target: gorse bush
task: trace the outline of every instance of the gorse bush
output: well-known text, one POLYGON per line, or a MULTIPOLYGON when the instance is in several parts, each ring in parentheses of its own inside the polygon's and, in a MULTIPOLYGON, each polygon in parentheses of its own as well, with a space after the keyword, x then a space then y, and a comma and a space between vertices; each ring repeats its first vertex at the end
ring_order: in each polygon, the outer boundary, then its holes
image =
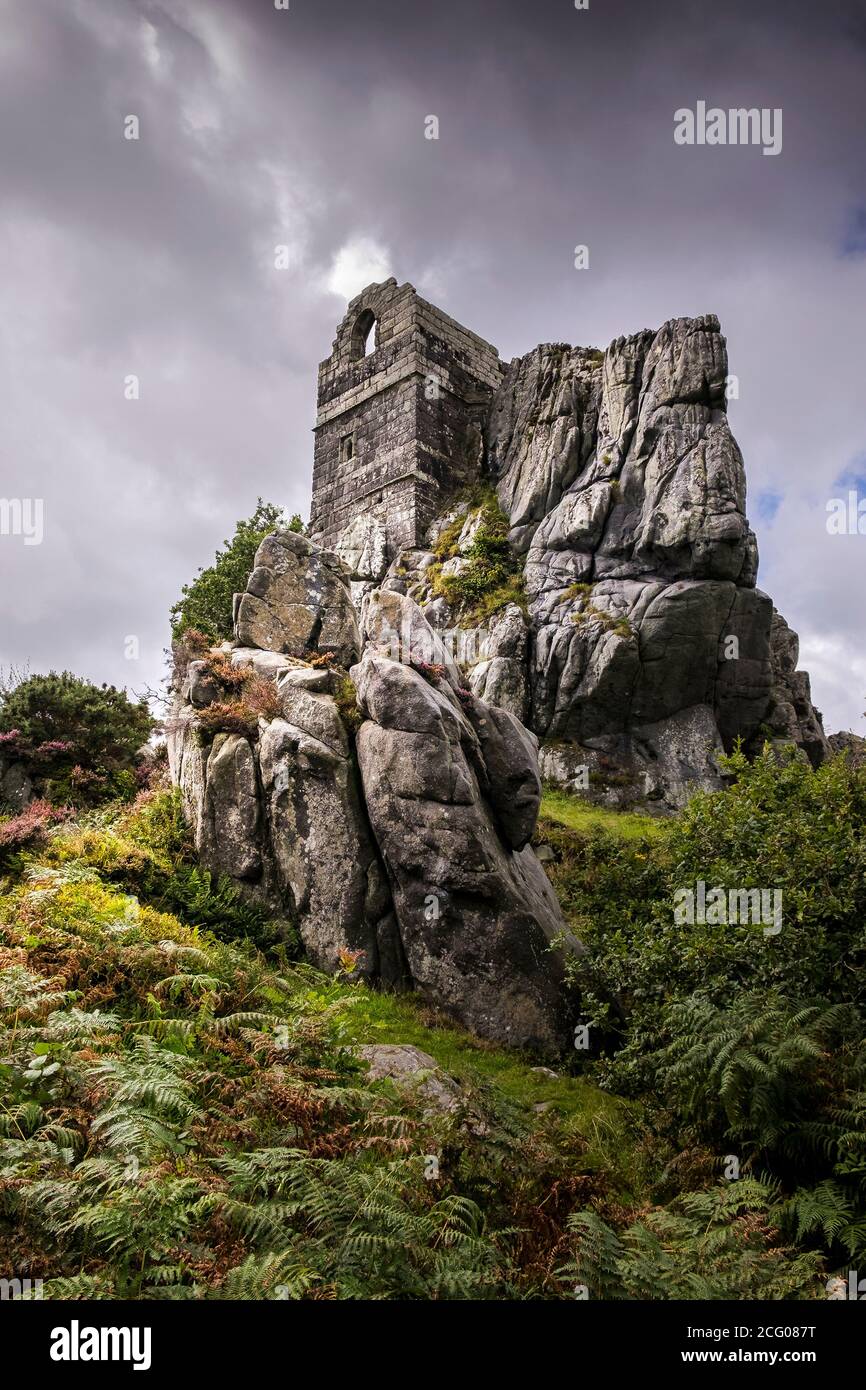
POLYGON ((3 757, 23 762, 36 788, 53 804, 87 805, 134 794, 137 788, 135 778, 136 752, 147 740, 156 724, 144 700, 134 701, 111 685, 97 686, 68 672, 30 676, 0 696, 0 735, 3 757))

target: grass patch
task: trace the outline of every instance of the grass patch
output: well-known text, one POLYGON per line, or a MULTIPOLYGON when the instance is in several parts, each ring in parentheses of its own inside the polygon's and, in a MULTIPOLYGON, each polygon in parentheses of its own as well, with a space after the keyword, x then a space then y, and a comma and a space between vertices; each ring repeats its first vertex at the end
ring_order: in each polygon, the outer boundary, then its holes
POLYGON ((448 1073, 470 1083, 481 1077, 492 1083, 514 1103, 528 1108, 537 1103, 550 1102, 560 1114, 577 1120, 577 1132, 591 1134, 593 1121, 600 1115, 611 1117, 621 1109, 620 1103, 581 1078, 562 1074, 555 1079, 531 1069, 538 1064, 530 1057, 481 1041, 437 1013, 418 996, 379 993, 364 988, 355 995, 350 1025, 352 1035, 358 1043, 401 1043, 416 1046, 429 1053, 448 1073))
POLYGON ((656 839, 664 836, 667 826, 667 821, 636 812, 620 811, 590 804, 581 798, 558 789, 546 788, 542 797, 541 817, 585 834, 603 831, 619 839, 634 840, 648 837, 656 839))

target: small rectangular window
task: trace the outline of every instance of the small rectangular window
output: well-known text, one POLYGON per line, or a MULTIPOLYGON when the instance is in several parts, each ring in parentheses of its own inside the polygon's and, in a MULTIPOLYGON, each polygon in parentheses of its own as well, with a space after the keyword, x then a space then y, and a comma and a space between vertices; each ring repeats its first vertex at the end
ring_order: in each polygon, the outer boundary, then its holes
POLYGON ((355 445, 354 434, 349 434, 342 437, 340 441, 340 461, 344 463, 352 460, 355 455, 355 445))

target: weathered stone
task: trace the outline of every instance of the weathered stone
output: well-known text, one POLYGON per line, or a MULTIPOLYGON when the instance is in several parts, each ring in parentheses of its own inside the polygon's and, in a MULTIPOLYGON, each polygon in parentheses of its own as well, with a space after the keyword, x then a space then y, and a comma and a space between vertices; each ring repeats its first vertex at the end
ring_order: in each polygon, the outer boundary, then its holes
POLYGON ((375 896, 369 897, 369 870, 375 854, 368 835, 352 767, 346 755, 297 726, 280 719, 269 722, 259 741, 259 761, 264 813, 268 827, 270 851, 279 889, 293 905, 307 953, 318 967, 333 971, 339 966, 341 950, 363 950, 367 955, 360 972, 377 976, 376 921, 367 919, 368 903, 376 909, 375 896))
POLYGON ((472 692, 487 703, 507 710, 523 722, 527 721, 529 705, 529 663, 530 637, 528 623, 517 604, 509 604, 486 621, 481 629, 473 629, 467 635, 473 639, 472 659, 458 647, 457 660, 467 673, 467 683, 472 692))
POLYGON ((193 826, 197 851, 201 852, 203 843, 204 817, 205 769, 209 750, 201 744, 198 734, 199 727, 193 707, 177 700, 166 723, 166 739, 171 780, 180 790, 185 815, 193 826))
POLYGON ((841 754, 845 756, 854 768, 863 768, 866 764, 866 738, 857 735, 850 731, 842 731, 828 736, 828 742, 831 754, 835 756, 841 754))
POLYGON ((514 528, 524 528, 545 518, 588 460, 593 444, 601 390, 601 357, 563 345, 544 345, 510 364, 492 404, 485 431, 488 465, 496 481, 499 499, 514 528))
POLYGON ((377 582, 384 577, 389 563, 387 532, 383 524, 368 513, 355 517, 340 538, 336 547, 336 552, 346 566, 352 580, 377 582))
POLYGON ((537 820, 541 799, 541 785, 538 769, 538 740, 508 711, 488 705, 474 697, 465 697, 462 701, 464 711, 477 735, 487 776, 487 796, 506 841, 513 849, 522 849, 530 840, 537 820))
POLYGON ((412 664, 424 663, 442 667, 451 682, 461 684, 460 673, 451 654, 413 600, 396 592, 378 589, 365 596, 361 606, 361 628, 366 644, 396 660, 412 664))
POLYGON ((256 878, 261 872, 261 854, 259 846, 259 826, 260 820, 256 768, 251 747, 247 739, 237 735, 222 733, 214 738, 207 761, 198 851, 213 870, 240 879, 256 878))
POLYGON ((298 658, 311 651, 331 653, 340 664, 348 666, 361 650, 357 622, 347 583, 347 572, 338 557, 315 546, 304 536, 286 530, 266 537, 259 547, 246 592, 239 599, 236 614, 236 637, 240 646, 257 647, 298 658))
POLYGON ((281 681, 279 687, 281 704, 286 721, 327 746, 333 752, 344 758, 348 756, 349 748, 345 730, 333 699, 329 695, 315 692, 289 681, 281 681))
POLYGON ((17 814, 25 809, 34 796, 33 784, 24 764, 17 761, 6 762, 0 758, 0 808, 7 809, 10 813, 17 814))
POLYGON ((194 660, 188 665, 186 677, 188 698, 195 708, 203 708, 223 698, 223 693, 218 682, 211 673, 210 664, 204 660, 194 660))
POLYGON ((185 811, 194 828, 197 853, 210 869, 234 877, 244 894, 279 916, 295 919, 310 960, 325 970, 338 969, 342 952, 360 953, 357 973, 399 989, 407 976, 386 878, 379 862, 366 818, 346 734, 333 699, 284 680, 280 684, 282 703, 291 719, 259 720, 259 735, 253 743, 236 735, 217 734, 210 745, 202 740, 193 706, 180 704, 167 724, 171 779, 181 788, 185 811))
POLYGON ((256 675, 277 679, 289 672, 297 671, 302 672, 309 670, 307 666, 298 664, 294 659, 275 651, 244 647, 237 647, 230 651, 230 661, 233 666, 243 668, 251 668, 256 675))
POLYGON ((461 1086, 441 1068, 433 1057, 415 1046, 406 1044, 371 1044, 358 1047, 357 1055, 367 1063, 369 1080, 391 1079, 401 1089, 418 1098, 430 1112, 449 1113, 459 1106, 461 1099, 461 1086))
POLYGON ((753 742, 756 746, 767 736, 781 747, 790 744, 801 750, 815 767, 831 755, 831 746, 824 731, 821 717, 811 702, 809 674, 797 670, 799 651, 799 639, 773 607, 769 647, 770 685, 769 698, 762 726, 755 735, 753 742))

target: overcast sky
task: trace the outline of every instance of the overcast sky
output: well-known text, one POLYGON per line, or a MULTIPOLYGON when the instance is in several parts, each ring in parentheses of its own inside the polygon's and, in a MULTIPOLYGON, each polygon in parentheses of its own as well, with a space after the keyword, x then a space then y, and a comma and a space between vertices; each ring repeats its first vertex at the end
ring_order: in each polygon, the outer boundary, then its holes
POLYGON ((44 499, 43 544, 0 535, 1 664, 71 670, 139 690, 160 680, 170 604, 260 495, 308 515, 317 362, 327 355, 346 300, 371 281, 394 273, 512 357, 545 340, 595 346, 675 316, 717 312, 740 391, 729 412, 747 464, 749 511, 762 550, 759 583, 801 635, 801 656, 827 727, 866 731, 866 642, 863 619, 866 536, 827 534, 826 501, 866 485, 866 0, 593 0, 583 12, 570 0, 297 0, 283 11, 269 0, 0 0, 0 454, 4 497, 44 499), (782 153, 767 157, 758 146, 676 146, 673 112, 697 104, 783 109, 782 153), (589 269, 574 269, 575 245, 589 246, 589 269), (439 140, 424 139, 426 116, 439 117, 439 140), (274 246, 289 246, 289 267, 275 269, 274 246), (125 378, 139 377, 140 399, 125 400, 125 378), (139 140, 123 138, 128 115, 139 117, 139 140))

